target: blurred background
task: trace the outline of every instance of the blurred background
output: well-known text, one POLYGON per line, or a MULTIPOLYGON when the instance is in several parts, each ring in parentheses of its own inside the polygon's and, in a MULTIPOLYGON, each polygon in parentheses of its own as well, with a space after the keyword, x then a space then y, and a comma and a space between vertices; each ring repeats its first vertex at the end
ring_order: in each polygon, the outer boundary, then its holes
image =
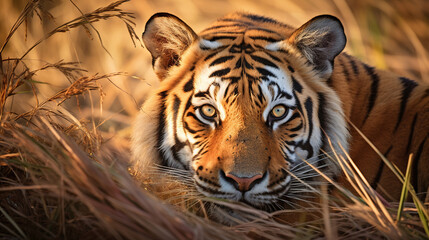
MULTIPOLYGON (((267 16, 297 27, 318 14, 331 14, 336 16, 343 22, 348 40, 346 51, 371 65, 384 69, 388 69, 406 77, 429 82, 429 0, 321 0, 317 1, 307 0, 202 0, 130 0, 119 7, 134 14, 135 30, 140 39, 145 23, 156 12, 169 12, 176 15, 186 22, 198 33, 218 18, 232 11, 246 11, 267 16)), ((87 27, 78 27, 65 32, 56 34, 42 42, 22 58, 29 69, 36 69, 59 61, 70 62, 78 62, 77 66, 87 70, 84 75, 106 74, 120 72, 121 75, 97 81, 98 89, 78 97, 73 97, 60 104, 80 120, 90 120, 105 136, 129 138, 132 122, 147 94, 158 86, 158 82, 152 70, 150 55, 139 41, 133 42, 123 21, 119 19, 112 19, 105 21, 98 21, 87 27)), ((19 58, 38 41, 55 28, 77 17, 114 2, 110 0, 87 1, 83 0, 39 0, 38 9, 32 16, 27 16, 23 25, 15 32, 2 53, 2 59, 19 58)), ((70 81, 55 68, 36 72, 32 79, 37 82, 35 89, 25 84, 19 88, 16 95, 8 100, 9 111, 18 113, 27 111, 70 85, 70 81)), ((0 0, 0 47, 4 44, 5 38, 27 4, 26 0, 0 0)))

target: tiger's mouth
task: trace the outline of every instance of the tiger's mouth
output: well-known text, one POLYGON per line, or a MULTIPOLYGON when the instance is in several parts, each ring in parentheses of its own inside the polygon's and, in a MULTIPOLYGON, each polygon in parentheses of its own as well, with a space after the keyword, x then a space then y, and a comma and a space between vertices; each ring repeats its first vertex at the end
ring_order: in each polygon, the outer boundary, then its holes
POLYGON ((242 202, 256 208, 263 208, 267 205, 270 205, 276 202, 290 190, 292 176, 288 174, 282 168, 282 178, 274 178, 270 177, 270 173, 266 172, 262 177, 250 183, 248 189, 245 190, 241 189, 237 182, 226 176, 226 175, 223 171, 219 171, 218 183, 199 177, 194 177, 195 184, 199 192, 208 197, 224 199, 236 202, 242 202))

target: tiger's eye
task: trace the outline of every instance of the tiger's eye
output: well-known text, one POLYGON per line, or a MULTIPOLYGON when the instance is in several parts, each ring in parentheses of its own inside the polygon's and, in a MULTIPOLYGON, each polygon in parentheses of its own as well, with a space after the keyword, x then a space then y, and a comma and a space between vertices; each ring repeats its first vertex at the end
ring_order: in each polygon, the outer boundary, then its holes
POLYGON ((286 107, 282 105, 278 105, 274 107, 271 112, 272 116, 276 118, 281 118, 285 116, 286 112, 286 107))
POLYGON ((201 113, 203 116, 204 117, 209 118, 213 118, 216 114, 216 110, 213 106, 209 105, 206 104, 201 107, 201 113))

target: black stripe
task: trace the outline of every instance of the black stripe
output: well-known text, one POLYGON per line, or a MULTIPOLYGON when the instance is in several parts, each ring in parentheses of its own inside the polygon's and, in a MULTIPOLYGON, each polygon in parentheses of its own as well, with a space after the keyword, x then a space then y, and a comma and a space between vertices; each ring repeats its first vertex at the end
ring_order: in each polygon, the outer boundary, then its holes
POLYGON ((223 98, 225 99, 227 97, 229 90, 229 89, 231 85, 232 84, 228 84, 224 92, 224 94, 223 98))
POLYGON ((234 36, 226 35, 218 35, 220 36, 215 36, 208 38, 204 38, 205 40, 212 41, 222 40, 226 39, 230 40, 234 40, 238 37, 234 36))
MULTIPOLYGON (((292 116, 293 118, 295 114, 299 114, 303 116, 304 116, 304 115, 301 103, 298 98, 295 91, 292 92, 293 94, 294 99, 298 100, 296 102, 296 110, 297 110, 292 116)), ((305 129, 305 126, 304 127, 305 129)))
POLYGON ((347 82, 350 82, 350 78, 349 73, 346 67, 343 62, 343 59, 340 58, 340 64, 343 70, 343 73, 345 77, 347 82))
POLYGON ((413 121, 411 125, 410 132, 410 133, 407 145, 406 152, 409 153, 410 153, 411 146, 413 141, 413 137, 415 129, 416 122, 418 117, 418 113, 414 116, 413 121))
POLYGON ((244 59, 243 57, 244 63, 245 68, 250 69, 254 69, 252 65, 248 63, 248 62, 245 57, 244 59))
POLYGON ((299 93, 302 93, 303 88, 301 84, 292 76, 291 76, 293 84, 293 89, 299 93))
MULTIPOLYGON (((235 103, 236 102, 237 102, 238 97, 233 97, 231 102, 229 104, 231 105, 235 103)), ((238 90, 236 87, 233 92, 234 95, 237 95, 238 94, 238 90)), ((229 97, 228 100, 230 99, 229 97)))
POLYGON ((225 18, 218 20, 222 22, 227 22, 240 23, 244 25, 254 25, 253 23, 249 21, 245 21, 240 19, 234 18, 225 18))
POLYGON ((276 96, 273 96, 275 100, 280 99, 278 98, 283 98, 292 99, 292 97, 289 93, 282 91, 279 85, 275 82, 271 81, 268 86, 270 87, 274 87, 273 86, 277 88, 278 92, 276 96))
POLYGON ((230 68, 226 68, 224 69, 218 70, 214 72, 209 76, 210 78, 213 77, 222 77, 230 72, 231 69, 230 68))
POLYGON ((201 132, 204 130, 197 130, 191 129, 187 123, 188 122, 184 122, 184 128, 190 133, 195 134, 199 132, 201 132))
POLYGON ((269 60, 265 58, 257 56, 251 55, 251 58, 256 61, 267 66, 268 66, 278 69, 278 66, 269 60))
POLYGON ((221 52, 223 52, 221 51, 228 47, 229 46, 222 46, 218 48, 214 51, 216 52, 213 52, 208 55, 204 58, 204 61, 207 61, 215 56, 221 52))
POLYGON ((402 77, 398 79, 400 80, 403 87, 402 92, 401 102, 399 115, 398 118, 395 128, 394 132, 396 132, 403 117, 405 110, 410 94, 413 90, 418 84, 415 82, 404 77, 402 77))
POLYGON ((265 52, 265 54, 266 54, 271 58, 278 62, 282 62, 281 59, 280 59, 272 54, 268 52, 265 52))
MULTIPOLYGON (((323 133, 327 131, 328 129, 327 125, 329 124, 328 119, 328 115, 325 110, 326 104, 326 98, 324 94, 322 93, 318 93, 318 117, 321 130, 322 135, 323 134, 322 139, 322 146, 329 146, 327 137, 328 138, 329 136, 324 135, 323 133)), ((328 149, 323 149, 327 152, 328 152, 328 149)))
POLYGON ((259 101, 254 101, 254 103, 259 109, 261 107, 261 103, 257 102, 259 101))
POLYGON ((313 155, 314 154, 312 145, 310 143, 309 138, 310 140, 312 136, 313 126, 313 102, 311 98, 309 96, 305 101, 304 106, 306 110, 307 114, 309 130, 308 139, 304 142, 300 144, 300 147, 308 152, 308 154, 307 158, 311 158, 313 155))
POLYGON ((194 88, 194 80, 195 74, 193 74, 190 79, 184 86, 183 91, 186 92, 192 91, 194 88))
POLYGON ((203 125, 207 125, 199 119, 194 113, 190 112, 189 111, 186 115, 187 117, 191 117, 195 119, 195 120, 199 122, 203 125))
POLYGON ((181 100, 176 96, 178 95, 174 95, 173 108, 173 121, 174 137, 175 143, 170 149, 172 153, 174 159, 181 164, 184 169, 188 169, 188 166, 182 162, 178 154, 178 153, 186 144, 178 139, 176 128, 177 128, 177 122, 178 112, 180 108, 181 100))
POLYGON ((309 96, 305 101, 304 106, 307 112, 308 120, 309 129, 309 133, 308 137, 311 138, 313 127, 313 102, 311 98, 309 96))
POLYGON ((277 98, 281 98, 292 99, 292 97, 289 93, 282 91, 279 90, 279 93, 277 97, 276 96, 276 100, 277 98))
POLYGON ((270 18, 265 17, 257 15, 251 14, 244 14, 246 15, 242 15, 245 17, 252 20, 257 22, 272 23, 277 24, 278 22, 270 18))
POLYGON ((208 140, 207 139, 205 140, 201 140, 201 142, 194 143, 196 144, 194 145, 198 145, 200 149, 199 150, 196 154, 197 155, 201 156, 203 152, 204 151, 205 151, 208 144, 208 140))
MULTIPOLYGON (((415 157, 413 161, 412 171, 412 175, 411 176, 413 177, 412 182, 412 184, 418 194, 420 191, 418 183, 418 179, 419 175, 418 176, 419 163, 421 155, 423 151, 423 146, 424 146, 427 139, 427 135, 422 142, 421 142, 415 155, 415 157)), ((428 189, 422 189, 422 191, 426 191, 428 189)))
POLYGON ((167 95, 168 95, 168 91, 164 91, 159 93, 158 94, 160 98, 160 112, 158 122, 159 123, 157 131, 157 138, 158 136, 157 143, 157 149, 159 149, 159 152, 161 161, 161 165, 165 166, 169 166, 168 161, 165 155, 165 151, 161 149, 162 144, 164 141, 164 135, 166 123, 165 113, 166 111, 166 107, 165 103, 167 95))
POLYGON ((210 59, 219 53, 221 51, 217 51, 215 52, 214 52, 210 54, 205 57, 204 61, 206 61, 210 59))
POLYGON ((240 58, 242 57, 238 58, 237 63, 236 61, 235 68, 233 69, 238 69, 242 67, 242 58, 240 58))
POLYGON ((365 119, 364 120, 363 124, 365 124, 366 120, 368 119, 369 115, 373 108, 374 107, 377 96, 378 89, 379 85, 379 76, 375 73, 374 68, 365 64, 363 65, 366 71, 370 76, 372 81, 370 90, 370 94, 368 102, 368 107, 365 119))
POLYGON ((289 65, 288 66, 289 72, 290 70, 292 74, 293 73, 295 72, 294 68, 289 65))
MULTIPOLYGON (((380 159, 380 162, 377 169, 378 169, 376 174, 370 185, 375 191, 377 188, 385 167, 385 165, 384 161, 380 159)), ((383 156, 387 158, 388 155, 392 149, 392 147, 391 145, 383 156)))
MULTIPOLYGON (((251 75, 247 73, 245 73, 245 75, 248 81, 251 82, 256 82, 258 79, 251 75)), ((252 91, 250 87, 249 90, 250 93, 252 91)), ((244 85, 243 83, 242 85, 244 85)))
POLYGON ((350 55, 346 54, 344 54, 348 59, 352 67, 354 74, 357 75, 359 74, 359 70, 356 64, 356 63, 350 55))
POLYGON ((261 77, 265 77, 269 76, 274 77, 276 76, 270 71, 263 68, 260 68, 258 67, 256 68, 258 72, 263 76, 261 77))
POLYGON ((173 121, 176 122, 181 101, 176 94, 175 96, 174 94, 173 109, 173 121))
POLYGON ((259 101, 260 102, 262 103, 265 98, 264 97, 263 92, 260 85, 258 85, 258 94, 256 95, 259 101))
POLYGON ((293 128, 289 129, 288 130, 292 132, 295 132, 303 128, 303 122, 301 121, 299 125, 293 128))
POLYGON ((256 50, 249 44, 246 44, 243 40, 243 42, 239 44, 235 44, 231 45, 230 49, 229 50, 230 53, 242 53, 244 51, 246 53, 252 53, 256 50))
POLYGON ((209 66, 211 67, 225 62, 234 58, 236 56, 223 56, 225 57, 221 57, 213 61, 209 66))
POLYGON ((210 97, 210 93, 207 91, 203 92, 199 92, 194 95, 196 97, 204 98, 208 98, 210 97))
MULTIPOLYGON (((216 31, 216 34, 222 34, 237 35, 244 34, 245 31, 241 30, 238 30, 238 29, 234 31, 232 29, 231 31, 221 30, 216 31)), ((203 37, 209 35, 214 34, 209 32, 207 35, 206 31, 207 32, 205 29, 202 33, 202 38, 205 38, 203 37)), ((218 47, 217 49, 219 49, 218 47)))
MULTIPOLYGON (((242 24, 236 23, 238 24, 229 24, 221 25, 210 27, 204 30, 204 32, 208 32, 206 31, 222 28, 238 27, 242 27, 246 25, 242 24)), ((224 19, 221 20, 224 21, 224 19)))
POLYGON ((280 40, 271 37, 261 36, 251 36, 250 38, 254 40, 263 40, 269 42, 276 42, 280 40))
MULTIPOLYGON (((301 114, 300 116, 299 112, 295 111, 297 112, 294 112, 292 116, 289 118, 288 122, 291 122, 297 118, 300 118, 301 114)), ((302 122, 301 123, 302 125, 302 122)), ((302 126, 301 127, 302 129, 302 126)))
MULTIPOLYGON (((326 132, 328 129, 329 120, 328 118, 329 114, 326 111, 326 98, 324 94, 322 93, 318 93, 318 117, 321 130, 322 138, 322 144, 321 146, 325 149, 322 149, 326 152, 330 152, 330 150, 328 150, 330 147, 328 136, 327 137, 326 132)), ((326 164, 326 160, 327 158, 323 156, 319 158, 324 160, 322 160, 318 161, 318 166, 325 166, 326 164)))
MULTIPOLYGON (((289 151, 289 153, 293 153, 295 152, 291 150, 287 145, 283 144, 281 144, 281 148, 280 148, 284 157, 287 157, 289 151)), ((291 162, 290 163, 290 159, 287 158, 287 159, 284 160, 288 161, 290 164, 291 162)))
POLYGON ((186 104, 184 110, 184 112, 188 111, 188 110, 191 106, 192 105, 191 100, 192 100, 192 96, 189 96, 186 104))

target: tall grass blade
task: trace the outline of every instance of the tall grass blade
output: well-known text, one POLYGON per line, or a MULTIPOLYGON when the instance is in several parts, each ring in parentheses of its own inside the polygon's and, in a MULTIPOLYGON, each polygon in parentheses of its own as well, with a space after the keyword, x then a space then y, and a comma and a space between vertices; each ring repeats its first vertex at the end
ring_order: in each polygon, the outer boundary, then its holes
POLYGON ((399 222, 401 218, 404 206, 404 204, 408 195, 408 187, 410 184, 411 173, 411 169, 413 158, 413 154, 410 154, 408 162, 405 176, 405 180, 401 193, 400 200, 398 208, 397 217, 396 222, 399 222))
MULTIPOLYGON (((18 233, 19 233, 20 237, 24 239, 28 239, 28 237, 26 235, 19 226, 7 212, 0 206, 0 211, 13 226, 18 233)), ((7 226, 6 228, 8 229, 7 226)))
POLYGON ((419 199, 417 199, 413 198, 414 204, 416 205, 417 211, 418 214, 421 221, 427 237, 429 238, 429 223, 427 215, 427 211, 424 205, 421 204, 421 200, 420 202, 419 199))

